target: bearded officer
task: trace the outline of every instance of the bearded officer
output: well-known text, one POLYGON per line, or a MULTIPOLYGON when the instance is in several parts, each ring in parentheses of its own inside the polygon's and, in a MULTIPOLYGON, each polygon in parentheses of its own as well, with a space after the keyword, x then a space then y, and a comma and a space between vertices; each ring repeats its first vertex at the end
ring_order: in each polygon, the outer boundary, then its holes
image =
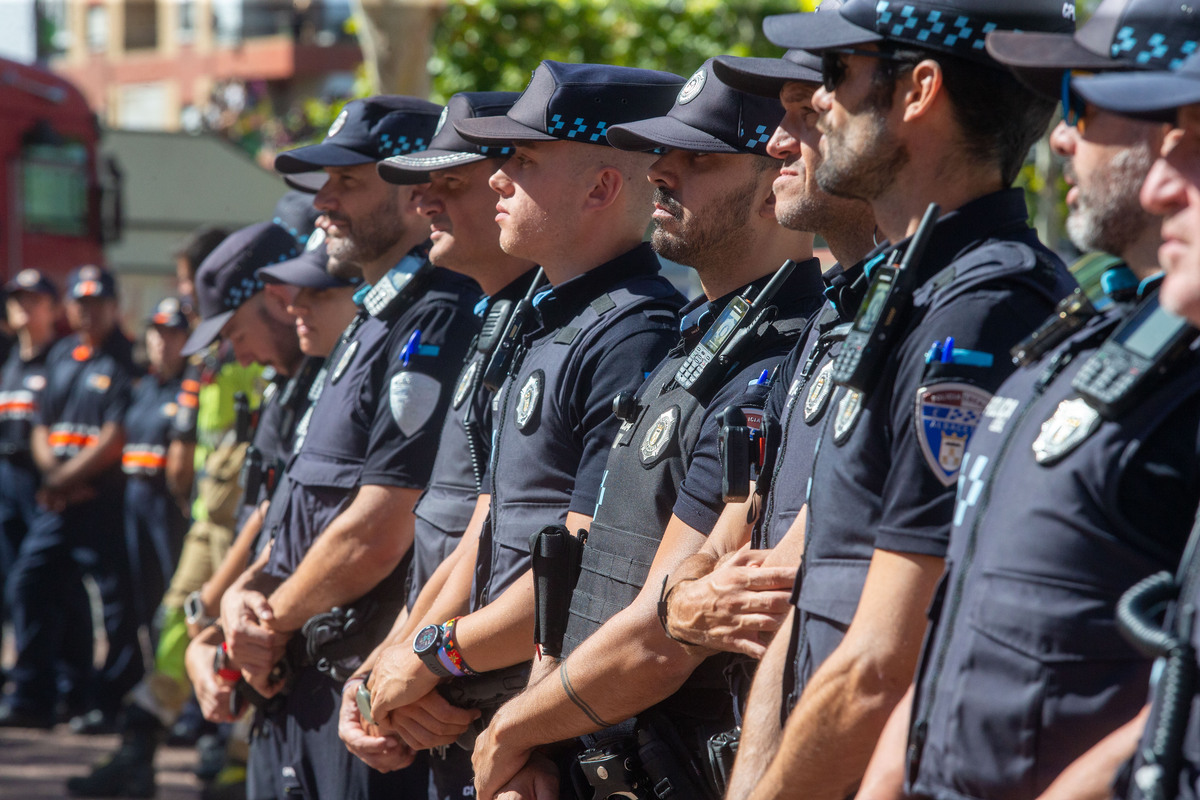
POLYGON ((823 87, 814 95, 825 159, 816 175, 824 190, 868 201, 880 230, 889 241, 867 260, 868 299, 830 374, 842 385, 830 398, 814 463, 794 611, 769 648, 752 689, 730 797, 775 797, 800 784, 814 797, 843 798, 857 787, 888 715, 911 681, 929 599, 942 569, 962 451, 994 389, 1013 370, 1007 354, 1074 285, 1065 269, 1028 227, 1024 197, 1011 186, 1029 148, 1046 128, 1054 105, 1031 94, 985 53, 983 33, 995 29, 1072 31, 1074 14, 1047 0, 1005 4, 966 0, 934 7, 917 3, 904 6, 849 0, 832 14, 773 17, 778 42, 822 54, 823 87), (896 267, 924 218, 923 250, 904 273, 896 267), (788 718, 782 739, 778 735, 781 705, 788 718), (785 668, 782 696, 776 671, 785 668))

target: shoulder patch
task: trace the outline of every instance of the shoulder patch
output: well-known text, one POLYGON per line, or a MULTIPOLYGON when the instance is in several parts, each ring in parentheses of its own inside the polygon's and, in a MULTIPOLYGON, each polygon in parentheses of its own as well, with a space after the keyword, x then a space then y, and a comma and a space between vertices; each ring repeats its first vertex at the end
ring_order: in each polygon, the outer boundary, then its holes
POLYGON ((991 398, 991 394, 980 388, 967 383, 948 382, 918 389, 914 416, 921 452, 927 464, 943 485, 949 487, 956 482, 968 442, 991 398))
POLYGON ((410 371, 404 371, 393 376, 389 389, 389 398, 391 413, 401 432, 406 436, 412 436, 422 428, 433 415, 440 394, 441 386, 437 380, 422 373, 410 371))
POLYGON ((1052 465, 1076 448, 1094 432, 1100 423, 1100 413, 1079 396, 1061 401, 1053 415, 1042 424, 1039 435, 1032 445, 1032 449, 1038 464, 1045 466, 1052 465))

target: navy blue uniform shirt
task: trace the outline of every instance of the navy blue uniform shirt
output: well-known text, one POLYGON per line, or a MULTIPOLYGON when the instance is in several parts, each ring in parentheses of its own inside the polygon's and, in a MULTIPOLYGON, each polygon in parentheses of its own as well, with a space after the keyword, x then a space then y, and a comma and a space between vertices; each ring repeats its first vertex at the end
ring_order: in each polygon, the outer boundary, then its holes
POLYGON ((30 438, 39 396, 46 383, 46 366, 48 354, 53 345, 49 345, 27 361, 22 358, 19 347, 13 347, 0 372, 0 455, 29 458, 30 438))
POLYGON ((131 404, 124 420, 126 439, 122 456, 122 469, 128 475, 155 479, 165 485, 165 472, 167 448, 178 407, 177 403, 182 381, 180 376, 161 382, 153 375, 147 375, 141 379, 133 391, 131 404))

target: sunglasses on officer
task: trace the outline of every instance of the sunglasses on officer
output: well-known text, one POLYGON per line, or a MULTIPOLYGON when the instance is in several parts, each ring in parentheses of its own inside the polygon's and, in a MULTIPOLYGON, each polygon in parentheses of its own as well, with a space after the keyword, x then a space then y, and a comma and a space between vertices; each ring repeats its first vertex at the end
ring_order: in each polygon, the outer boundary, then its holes
POLYGON ((1083 77, 1092 74, 1086 71, 1074 70, 1064 70, 1061 88, 1061 110, 1063 121, 1069 126, 1075 127, 1080 135, 1084 134, 1087 124, 1087 104, 1085 100, 1071 89, 1071 77, 1083 77))
POLYGON ((826 92, 833 92, 844 81, 846 74, 846 66, 843 60, 843 56, 854 55, 877 59, 897 64, 915 65, 919 59, 911 54, 900 54, 887 50, 867 50, 851 48, 834 48, 821 51, 822 77, 822 85, 826 92))

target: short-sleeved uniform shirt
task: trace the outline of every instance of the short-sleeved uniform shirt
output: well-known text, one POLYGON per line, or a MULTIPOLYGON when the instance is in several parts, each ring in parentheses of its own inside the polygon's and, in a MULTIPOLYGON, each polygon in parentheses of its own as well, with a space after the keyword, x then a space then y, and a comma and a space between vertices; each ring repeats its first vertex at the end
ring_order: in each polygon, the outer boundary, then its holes
MULTIPOLYGON (((472 348, 455 384, 448 412, 444 422, 428 487, 415 507, 413 558, 409 582, 408 599, 410 607, 435 570, 457 545, 470 520, 487 477, 487 465, 490 458, 492 430, 491 405, 493 394, 483 383, 482 378, 488 362, 487 355, 472 348)), ((534 274, 532 270, 476 305, 476 316, 482 320, 500 303, 516 303, 526 294, 534 274)))
POLYGON ((178 402, 182 380, 181 376, 161 382, 155 375, 145 375, 132 391, 132 401, 124 421, 126 439, 122 455, 122 468, 126 475, 149 479, 165 490, 165 473, 167 449, 178 408, 178 402))
POLYGON ((613 397, 624 391, 634 392, 678 338, 677 314, 684 300, 659 273, 660 264, 647 243, 537 296, 533 329, 525 335, 517 361, 496 397, 493 427, 494 439, 490 470, 491 510, 481 538, 475 576, 472 609, 488 604, 529 568, 529 536, 547 524, 564 524, 569 511, 590 516, 595 509, 610 445, 621 423, 612 413, 613 397))
MULTIPOLYGON (((954 486, 965 445, 993 391, 1014 368, 1008 351, 1052 311, 1056 302, 1075 286, 1060 260, 1040 244, 1029 226, 1022 191, 1013 189, 983 196, 944 216, 935 226, 918 269, 919 282, 906 326, 868 397, 841 386, 830 396, 814 461, 802 567, 798 577, 793 700, 822 661, 836 648, 854 616, 874 549, 945 557, 954 505, 954 486), (948 343, 951 356, 939 356, 948 343)), ((893 249, 889 245, 867 259, 867 272, 893 249)))
POLYGON ((1115 620, 1118 598, 1139 580, 1177 565, 1194 518, 1200 487, 1200 358, 1194 351, 1175 364, 1127 411, 1110 417, 1094 409, 1073 385, 1097 350, 1132 309, 1119 306, 1091 320, 1063 344, 1017 371, 996 390, 968 449, 958 490, 946 575, 933 603, 932 626, 918 676, 907 770, 915 795, 940 798, 1021 798, 1039 795, 1062 770, 1106 735, 1135 716, 1143 704, 1153 661, 1134 650, 1118 631, 1115 620))
MULTIPOLYGON (((78 454, 83 448, 95 444, 103 426, 110 423, 123 424, 129 407, 135 373, 131 358, 131 344, 119 330, 114 330, 100 348, 84 345, 77 335, 70 335, 56 344, 47 356, 46 385, 34 417, 34 424, 47 426, 49 433, 49 446, 57 459, 66 461, 78 454)), ((98 490, 121 476, 120 464, 115 465, 92 481, 98 490)))
MULTIPOLYGON (((279 578, 289 577, 318 536, 350 503, 361 484, 420 489, 427 484, 434 460, 437 441, 456 375, 479 324, 472 310, 479 296, 477 284, 463 276, 435 267, 418 297, 396 316, 372 317, 363 308, 352 326, 353 332, 335 347, 313 389, 320 394, 301 421, 296 446, 264 522, 264 531, 275 540, 266 571, 279 578)), ((416 270, 412 255, 396 269, 416 270)))
POLYGON ((46 363, 51 346, 44 348, 27 361, 22 358, 19 347, 12 348, 0 372, 0 455, 30 466, 30 438, 39 396, 46 383, 46 363))

